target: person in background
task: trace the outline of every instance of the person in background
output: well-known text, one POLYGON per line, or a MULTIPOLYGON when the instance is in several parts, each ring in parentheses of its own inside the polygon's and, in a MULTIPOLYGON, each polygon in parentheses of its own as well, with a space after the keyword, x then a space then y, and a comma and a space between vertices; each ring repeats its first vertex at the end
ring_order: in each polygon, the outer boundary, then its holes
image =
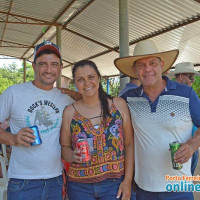
MULTIPOLYGON (((191 87, 194 81, 194 77, 196 76, 200 76, 200 73, 195 70, 194 67, 193 63, 189 62, 182 62, 175 65, 175 70, 171 71, 167 76, 170 78, 175 78, 175 81, 182 84, 185 84, 191 87)), ((191 171, 192 175, 194 175, 194 172, 197 166, 199 154, 198 150, 196 151, 195 151, 192 158, 191 171)), ((197 129, 198 128, 193 125, 192 134, 193 137, 195 133, 197 129)))
POLYGON ((66 106, 74 102, 68 95, 62 94, 60 90, 52 87, 60 75, 63 64, 59 47, 49 41, 45 41, 35 46, 33 68, 35 75, 34 81, 11 86, 0 95, 0 122, 2 122, 9 118, 11 132, 10 133, 0 128, 0 143, 12 145, 12 149, 8 172, 8 177, 10 178, 8 186, 8 200, 35 200, 39 199, 52 200, 62 200, 62 188, 63 184, 61 156, 61 149, 59 141, 62 116, 63 111, 66 106), (30 146, 35 140, 34 131, 30 127, 37 124, 40 134, 42 144, 35 146, 30 146))
POLYGON ((96 65, 94 62, 87 60, 83 60, 77 63, 76 63, 72 70, 73 79, 78 90, 82 97, 82 99, 64 109, 60 141, 62 149, 62 158, 71 163, 68 174, 68 194, 69 200, 92 200, 96 199, 101 200, 114 200, 118 199, 127 200, 133 199, 132 184, 132 180, 134 168, 134 147, 133 132, 129 110, 125 101, 121 98, 117 97, 113 98, 104 92, 100 81, 101 77, 96 65), (76 143, 78 139, 82 139, 87 140, 90 147, 91 159, 86 162, 81 162, 80 158, 76 149, 76 143))
POLYGON ((194 69, 194 67, 193 63, 189 62, 182 62, 175 65, 175 70, 171 71, 170 72, 167 76, 171 79, 171 78, 175 78, 175 81, 179 83, 185 84, 189 86, 193 86, 192 85, 194 81, 194 77, 196 76, 200 76, 200 73, 194 69))
MULTIPOLYGON (((188 200, 193 200, 193 193, 186 189, 185 191, 173 189, 174 183, 180 186, 181 181, 170 181, 165 175, 181 177, 183 175, 191 177, 191 157, 200 145, 200 100, 192 88, 186 85, 180 84, 171 80, 165 76, 162 76, 174 63, 178 55, 178 50, 174 50, 163 52, 159 52, 155 44, 152 40, 144 40, 137 43, 134 49, 133 56, 119 58, 115 60, 115 66, 125 75, 137 78, 141 81, 141 86, 135 89, 128 90, 122 97, 128 102, 132 118, 132 122, 134 129, 135 153, 135 181, 137 185, 136 190, 136 200, 146 200, 150 199, 157 200, 177 200, 181 199, 188 200), (183 165, 181 169, 177 170, 173 169, 169 148, 169 144, 177 140, 181 145, 174 155, 174 161, 183 165), (193 122, 198 129, 192 138, 192 130, 193 122), (168 184, 171 188, 166 187, 168 184)), ((189 181, 185 183, 193 183, 189 181)))
POLYGON ((126 85, 123 90, 119 93, 119 96, 121 96, 126 92, 131 89, 137 88, 140 84, 140 81, 136 78, 130 77, 130 79, 129 83, 126 83, 126 85))

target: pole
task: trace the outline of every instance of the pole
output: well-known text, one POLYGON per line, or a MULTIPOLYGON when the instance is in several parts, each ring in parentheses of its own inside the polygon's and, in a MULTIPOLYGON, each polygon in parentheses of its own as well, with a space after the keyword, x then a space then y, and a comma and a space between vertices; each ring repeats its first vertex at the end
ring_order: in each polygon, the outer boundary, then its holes
MULTIPOLYGON (((62 27, 61 26, 57 26, 56 29, 56 43, 57 45, 60 49, 61 51, 61 33, 62 27)), ((56 83, 56 87, 59 87, 60 89, 61 85, 61 74, 60 76, 57 80, 56 83)))
POLYGON ((109 76, 107 79, 107 94, 109 94, 109 82, 110 84, 109 80, 109 76))
MULTIPOLYGON (((119 0, 119 43, 120 57, 130 56, 129 55, 129 26, 128 21, 129 23, 128 6, 128 0, 119 0)), ((124 88, 127 82, 129 82, 129 78, 124 75, 121 72, 120 74, 120 91, 124 88)))
POLYGON ((23 59, 23 81, 25 84, 26 80, 26 59, 23 59))

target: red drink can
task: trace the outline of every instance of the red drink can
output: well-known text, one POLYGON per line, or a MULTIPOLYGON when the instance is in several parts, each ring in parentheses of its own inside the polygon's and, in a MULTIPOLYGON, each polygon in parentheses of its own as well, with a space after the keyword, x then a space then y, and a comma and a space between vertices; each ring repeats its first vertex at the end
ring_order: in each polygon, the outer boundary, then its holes
POLYGON ((89 150, 89 146, 87 140, 83 139, 78 139, 76 143, 76 149, 79 151, 78 155, 81 156, 81 162, 87 162, 91 160, 91 155, 89 150))

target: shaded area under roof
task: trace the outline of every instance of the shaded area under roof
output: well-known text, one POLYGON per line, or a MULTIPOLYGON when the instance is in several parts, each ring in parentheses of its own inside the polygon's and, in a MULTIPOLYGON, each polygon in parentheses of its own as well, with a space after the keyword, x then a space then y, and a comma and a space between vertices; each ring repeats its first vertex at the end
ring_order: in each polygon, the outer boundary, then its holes
MULTIPOLYGON (((96 63, 100 71, 103 76, 109 76, 118 75, 119 71, 115 68, 113 62, 115 58, 119 57, 119 5, 117 0, 60 0, 56 1, 50 0, 43 1, 37 0, 33 1, 29 0, 25 1, 15 0, 0 0, 0 55, 4 55, 33 61, 33 50, 35 45, 41 42, 45 39, 50 40, 55 43, 56 39, 56 26, 62 26, 61 39, 62 44, 61 47, 64 63, 64 67, 62 74, 67 77, 71 78, 71 66, 76 62, 83 59, 91 59, 96 63)), ((180 53, 176 63, 187 61, 192 62, 198 66, 200 63, 200 59, 199 55, 200 49, 200 2, 192 0, 169 0, 165 1, 155 0, 150 1, 148 0, 131 0, 129 3, 129 24, 130 56, 137 41, 150 38, 154 40, 160 50, 165 51, 178 48, 180 53)))

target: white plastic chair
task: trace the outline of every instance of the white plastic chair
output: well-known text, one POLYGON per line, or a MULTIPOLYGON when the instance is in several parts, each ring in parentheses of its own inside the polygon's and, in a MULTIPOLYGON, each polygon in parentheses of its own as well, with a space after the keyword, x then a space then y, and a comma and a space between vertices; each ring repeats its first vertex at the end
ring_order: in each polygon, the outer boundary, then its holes
POLYGON ((9 164, 9 163, 6 150, 6 145, 5 144, 1 144, 2 146, 2 151, 3 157, 5 161, 7 167, 9 164))
POLYGON ((7 190, 8 182, 7 173, 6 164, 4 159, 1 155, 0 157, 0 159, 2 174, 3 176, 4 177, 0 178, 0 200, 7 200, 7 190))

